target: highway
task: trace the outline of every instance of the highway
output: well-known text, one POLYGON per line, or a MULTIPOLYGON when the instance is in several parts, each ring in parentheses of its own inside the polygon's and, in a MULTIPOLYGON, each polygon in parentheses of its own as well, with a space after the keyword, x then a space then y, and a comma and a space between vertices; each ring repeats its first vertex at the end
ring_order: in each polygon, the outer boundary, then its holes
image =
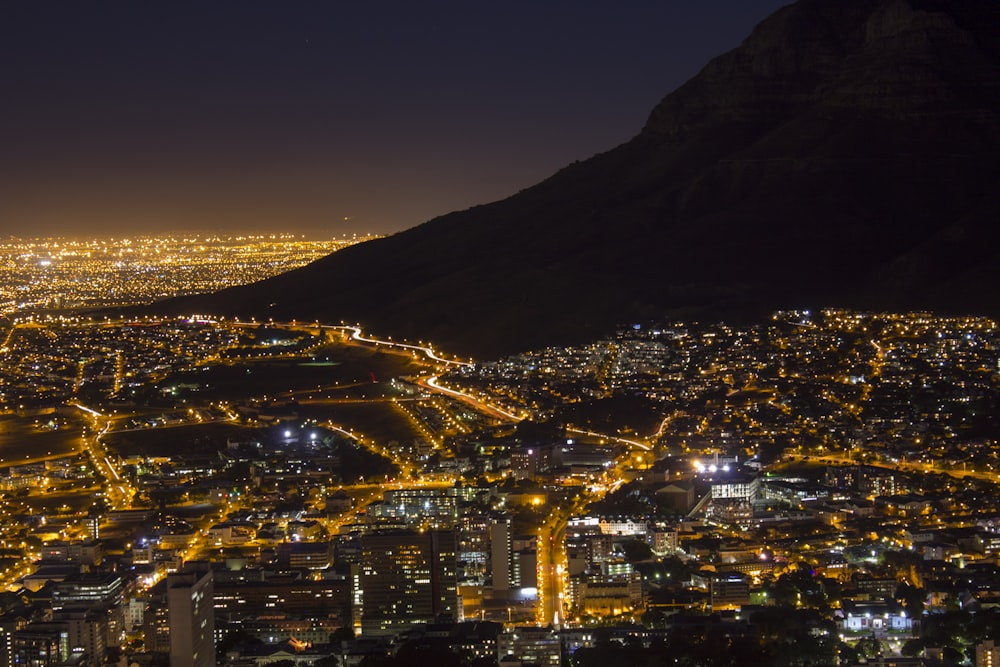
POLYGON ((110 509, 115 510, 129 508, 135 492, 127 481, 123 478, 109 457, 100 439, 111 429, 112 421, 101 413, 76 402, 75 407, 91 416, 94 424, 95 432, 91 437, 83 437, 84 446, 96 471, 105 478, 104 494, 110 509))
POLYGON ((389 340, 383 340, 365 337, 360 327, 351 325, 341 325, 337 326, 329 325, 324 325, 320 328, 331 329, 336 329, 351 333, 351 339, 360 342, 404 350, 408 350, 420 352, 427 356, 432 361, 448 365, 467 366, 471 366, 471 363, 441 357, 435 352, 431 346, 427 346, 396 342, 389 340))
POLYGON ((438 382, 440 376, 433 376, 431 377, 418 379, 417 384, 425 388, 442 393, 462 401, 480 411, 500 418, 514 422, 520 421, 525 418, 498 407, 484 402, 470 394, 445 387, 438 382))

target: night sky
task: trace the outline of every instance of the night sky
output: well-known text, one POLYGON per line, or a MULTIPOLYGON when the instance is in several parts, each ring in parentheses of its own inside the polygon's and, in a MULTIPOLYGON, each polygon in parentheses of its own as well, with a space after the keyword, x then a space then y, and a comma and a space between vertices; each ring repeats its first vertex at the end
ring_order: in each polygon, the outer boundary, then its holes
POLYGON ((659 99, 695 74, 711 58, 738 45, 760 21, 785 0, 661 0, 657 2, 526 1, 270 2, 57 2, 24 0, 2 3, 0 19, 0 235, 136 235, 163 232, 295 232, 315 237, 399 231, 444 213, 503 198, 542 179, 568 163, 610 149, 636 134, 659 99))

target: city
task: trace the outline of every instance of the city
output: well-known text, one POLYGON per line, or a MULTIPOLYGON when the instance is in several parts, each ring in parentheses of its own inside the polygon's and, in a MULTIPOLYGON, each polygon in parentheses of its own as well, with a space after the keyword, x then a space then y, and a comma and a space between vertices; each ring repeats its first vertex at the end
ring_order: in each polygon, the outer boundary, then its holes
MULTIPOLYGON (((630 664, 723 664, 735 652, 769 664, 857 664, 866 660, 976 662, 998 650, 986 636, 1000 623, 1000 532, 997 406, 1000 402, 1000 328, 990 319, 845 311, 781 311, 761 325, 638 323, 584 346, 549 348, 489 361, 454 358, 430 343, 373 338, 355 323, 246 321, 201 314, 182 317, 88 315, 82 308, 121 305, 122 295, 103 303, 67 300, 72 287, 48 280, 35 293, 19 282, 0 337, 0 482, 3 664, 169 664, 171 656, 211 651, 220 665, 494 664, 589 665, 615 658, 630 664)), ((185 283, 190 266, 173 260, 158 267, 164 285, 185 283)), ((246 240, 247 254, 271 264, 272 239, 246 240)), ((93 275, 119 259, 92 258, 93 275)))
POLYGON ((0 241, 0 316, 51 311, 60 312, 150 302, 169 296, 218 290, 233 285, 252 282, 296 268, 337 250, 375 237, 353 235, 326 241, 317 241, 287 234, 230 236, 189 234, 181 236, 141 236, 130 238, 81 240, 69 238, 24 239, 9 237, 0 241))
POLYGON ((1000 660, 1000 3, 995 0, 733 0, 613 3, 86 3, 6 2, 2 23, 3 98, 0 126, 0 667, 998 667, 1000 660))

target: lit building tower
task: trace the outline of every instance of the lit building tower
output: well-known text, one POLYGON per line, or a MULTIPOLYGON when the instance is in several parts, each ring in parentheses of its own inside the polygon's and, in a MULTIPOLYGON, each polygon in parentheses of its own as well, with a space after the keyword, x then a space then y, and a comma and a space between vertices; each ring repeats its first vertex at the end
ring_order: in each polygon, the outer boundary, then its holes
POLYGON ((6 666, 12 664, 13 656, 11 652, 13 644, 13 635, 24 623, 23 619, 19 619, 16 614, 11 613, 0 616, 0 665, 6 666))
POLYGON ((986 640, 976 645, 975 667, 997 667, 1000 663, 1000 646, 997 646, 994 640, 986 640))
POLYGON ((457 542, 454 530, 432 530, 421 532, 409 530, 393 530, 373 533, 362 536, 358 583, 360 590, 357 599, 361 604, 361 632, 366 635, 392 634, 421 623, 431 623, 446 619, 462 621, 457 582, 457 542))
POLYGON ((89 511, 85 521, 85 528, 87 537, 92 540, 96 540, 100 538, 100 525, 102 518, 102 509, 96 506, 92 506, 89 511))
POLYGON ((513 580, 511 569, 512 544, 509 520, 490 525, 491 555, 492 583, 493 591, 506 593, 512 588, 513 580))
POLYGON ((201 565, 197 567, 189 567, 178 573, 167 576, 167 595, 169 626, 169 657, 171 667, 215 667, 213 581, 211 568, 201 565))
POLYGON ((64 664, 70 658, 70 652, 68 632, 62 623, 30 623, 20 630, 15 631, 11 637, 8 653, 10 660, 10 665, 18 665, 42 666, 64 664))
POLYGON ((535 536, 513 537, 509 520, 495 523, 490 526, 492 585, 495 599, 505 599, 516 598, 522 600, 537 597, 537 545, 535 536))

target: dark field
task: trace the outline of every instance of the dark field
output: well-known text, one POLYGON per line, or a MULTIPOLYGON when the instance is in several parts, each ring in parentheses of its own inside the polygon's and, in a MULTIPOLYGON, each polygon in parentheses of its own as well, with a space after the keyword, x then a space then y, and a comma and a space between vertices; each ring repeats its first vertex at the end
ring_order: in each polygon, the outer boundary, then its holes
POLYGON ((308 357, 292 359, 273 359, 220 364, 170 376, 158 385, 163 390, 176 387, 176 396, 202 401, 235 401, 251 397, 306 398, 310 395, 333 395, 340 397, 370 398, 382 395, 381 381, 414 374, 426 366, 409 355, 388 353, 360 346, 333 345, 321 348, 308 357))
POLYGON ((55 515, 69 515, 87 511, 92 505, 97 495, 98 487, 94 486, 87 489, 64 489, 33 494, 27 499, 27 503, 33 512, 45 513, 55 515))
POLYGON ((347 430, 353 430, 384 444, 394 441, 408 442, 421 436, 407 416, 394 407, 391 401, 384 402, 352 403, 318 402, 301 404, 299 408, 301 416, 322 421, 329 420, 347 430))
POLYGON ((274 428, 283 429, 287 426, 296 429, 307 421, 325 422, 332 421, 334 425, 384 443, 393 441, 408 442, 420 436, 408 419, 388 401, 375 403, 331 403, 304 404, 297 407, 299 419, 283 421, 276 427, 252 427, 229 423, 195 424, 111 432, 103 439, 108 447, 123 456, 169 456, 226 450, 228 440, 234 443, 264 441, 271 437, 274 428))
MULTIPOLYGON (((263 417, 275 412, 283 424, 304 423, 305 419, 326 422, 382 442, 409 441, 419 436, 405 415, 393 407, 392 398, 402 397, 391 379, 420 373, 427 366, 411 354, 398 354, 358 345, 333 344, 321 347, 312 354, 302 358, 252 360, 220 363, 168 377, 159 383, 153 403, 146 407, 140 406, 118 421, 118 428, 105 437, 106 444, 121 455, 168 456, 226 449, 227 441, 244 442, 262 438, 260 430, 233 423, 198 423, 120 430, 133 416, 140 423, 150 417, 182 415, 193 408, 208 420, 223 414, 221 409, 210 410, 206 406, 219 400, 258 408, 263 417)), ((65 456, 82 451, 81 432, 92 424, 80 414, 33 417, 0 416, 0 466, 65 456)))
POLYGON ((256 436, 257 429, 226 423, 209 423, 112 432, 105 436, 103 441, 109 449, 115 451, 122 457, 137 456, 168 456, 203 453, 210 451, 226 450, 228 438, 236 442, 251 440, 256 436))
POLYGON ((85 424, 89 424, 89 420, 85 421, 76 416, 48 415, 37 417, 19 417, 7 415, 0 417, 0 466, 24 463, 34 460, 63 457, 79 452, 82 447, 81 434, 85 424))

